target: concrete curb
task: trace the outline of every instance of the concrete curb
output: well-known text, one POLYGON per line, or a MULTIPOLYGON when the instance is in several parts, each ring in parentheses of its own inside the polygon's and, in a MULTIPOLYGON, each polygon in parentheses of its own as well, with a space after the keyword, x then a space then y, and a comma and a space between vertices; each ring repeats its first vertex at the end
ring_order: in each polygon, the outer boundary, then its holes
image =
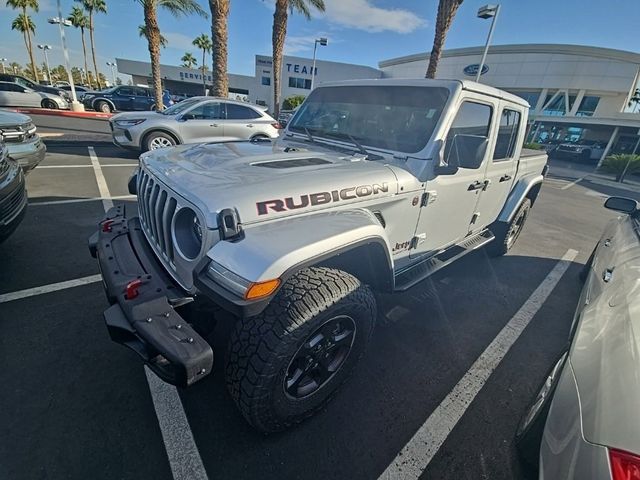
POLYGON ((19 108, 14 111, 25 114, 34 115, 63 116, 62 117, 88 118, 92 119, 105 120, 109 119, 113 114, 109 113, 95 112, 76 112, 64 110, 58 110, 39 108, 19 108))

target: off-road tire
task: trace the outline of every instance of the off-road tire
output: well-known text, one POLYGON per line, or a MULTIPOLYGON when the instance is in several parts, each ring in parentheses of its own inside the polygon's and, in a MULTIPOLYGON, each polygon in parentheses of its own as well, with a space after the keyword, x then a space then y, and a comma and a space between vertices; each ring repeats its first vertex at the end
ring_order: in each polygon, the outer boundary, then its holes
POLYGON ((56 102, 50 99, 44 99, 41 104, 43 108, 52 109, 58 109, 58 106, 56 102))
POLYGON ((487 246, 487 250, 490 256, 498 257, 506 254, 513 246, 516 242, 518 237, 521 233, 531 208, 531 199, 525 198, 509 223, 497 222, 490 227, 495 239, 487 246))
POLYGON ((102 101, 98 101, 95 105, 94 110, 98 112, 107 113, 111 113, 112 109, 108 102, 102 101))
POLYGON ((376 311, 375 297, 369 288, 352 275, 340 270, 320 267, 310 267, 302 270, 287 280, 265 310, 260 315, 239 321, 230 338, 226 360, 226 380, 228 389, 244 417, 255 428, 264 432, 280 431, 309 417, 326 403, 349 375, 365 351, 375 325, 376 311), (294 398, 285 392, 285 380, 290 363, 300 348, 317 329, 334 317, 348 315, 355 324, 355 330, 349 354, 336 372, 318 390, 306 397, 294 398))

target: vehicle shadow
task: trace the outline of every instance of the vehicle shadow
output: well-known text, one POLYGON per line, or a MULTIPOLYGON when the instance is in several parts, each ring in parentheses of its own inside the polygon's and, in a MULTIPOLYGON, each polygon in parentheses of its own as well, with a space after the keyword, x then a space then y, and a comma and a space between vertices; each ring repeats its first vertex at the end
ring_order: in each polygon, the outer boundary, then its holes
MULTIPOLYGON (((224 386, 224 353, 233 318, 220 314, 216 330, 210 339, 216 355, 212 377, 180 392, 203 461, 211 478, 287 478, 326 479, 330 478, 375 479, 385 470, 404 446, 556 264, 556 259, 511 255, 491 260, 481 249, 402 294, 380 296, 378 300, 378 325, 366 354, 350 379, 323 411, 301 424, 285 432, 267 435, 256 432, 244 421, 224 386)), ((580 290, 578 275, 581 265, 573 262, 541 310, 496 370, 429 466, 428 478, 522 478, 527 475, 516 459, 513 437, 518 422, 549 366, 566 344, 569 327, 580 290)))

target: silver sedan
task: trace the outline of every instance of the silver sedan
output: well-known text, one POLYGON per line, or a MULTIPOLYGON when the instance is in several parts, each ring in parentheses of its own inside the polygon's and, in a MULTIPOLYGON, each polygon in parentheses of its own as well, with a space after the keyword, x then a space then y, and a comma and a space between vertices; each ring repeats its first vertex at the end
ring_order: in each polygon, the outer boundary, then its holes
POLYGON ((124 112, 111 117, 110 124, 114 143, 124 148, 146 151, 186 143, 201 143, 217 141, 247 140, 261 138, 276 138, 279 134, 280 124, 265 112, 265 108, 243 102, 211 97, 194 97, 176 104, 160 112, 124 112))
POLYGON ((571 329, 571 345, 552 369, 534 401, 521 421, 516 436, 516 443, 524 461, 540 468, 539 479, 560 479, 567 480, 590 479, 632 480, 640 478, 640 208, 635 200, 611 196, 604 206, 621 213, 620 217, 610 222, 583 271, 585 283, 571 329))
POLYGON ((25 107, 40 107, 52 109, 65 109, 69 108, 68 102, 60 96, 44 92, 36 91, 16 83, 0 81, 0 106, 25 107))

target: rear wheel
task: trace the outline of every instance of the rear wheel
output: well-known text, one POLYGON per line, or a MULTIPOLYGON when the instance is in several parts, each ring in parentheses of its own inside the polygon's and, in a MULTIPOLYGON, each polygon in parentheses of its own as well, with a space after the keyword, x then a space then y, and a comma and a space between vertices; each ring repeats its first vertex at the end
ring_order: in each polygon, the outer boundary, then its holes
POLYGON ((144 137, 143 146, 145 151, 153 150, 175 146, 177 143, 174 137, 164 132, 157 131, 155 132, 151 132, 144 137))
POLYGON ((239 321, 229 341, 226 369, 226 380, 229 391, 246 420, 255 428, 264 432, 278 431, 301 421, 322 407, 353 370, 366 348, 375 324, 376 308, 374 296, 370 289, 348 273, 334 269, 314 267, 302 270, 286 281, 264 312, 257 316, 239 321))
POLYGON ((43 108, 52 109, 57 109, 58 107, 57 103, 54 101, 50 99, 44 99, 41 104, 43 108))
POLYGON ((491 256, 500 256, 505 254, 512 248, 523 229, 526 220, 530 211, 531 205, 531 200, 526 197, 509 223, 497 222, 490 228, 496 239, 488 245, 488 251, 491 256))
POLYGON ((97 101, 95 105, 94 110, 105 113, 111 113, 112 109, 108 102, 102 101, 97 101))

